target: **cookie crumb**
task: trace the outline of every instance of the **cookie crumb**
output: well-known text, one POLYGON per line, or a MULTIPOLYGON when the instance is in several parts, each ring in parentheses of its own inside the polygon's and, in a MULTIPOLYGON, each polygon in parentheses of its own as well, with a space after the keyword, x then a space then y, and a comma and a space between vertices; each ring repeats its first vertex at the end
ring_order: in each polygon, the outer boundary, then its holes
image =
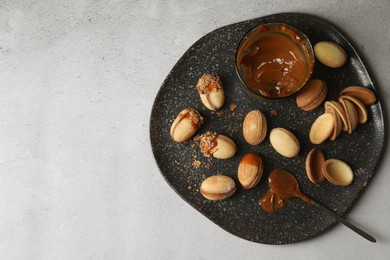
POLYGON ((235 112, 233 111, 237 108, 237 104, 233 103, 232 102, 229 106, 230 111, 233 112, 235 112))
POLYGON ((274 116, 278 115, 278 111, 277 111, 274 109, 273 108, 270 112, 271 117, 272 116, 274 116))
POLYGON ((205 163, 205 168, 208 169, 212 168, 211 167, 211 163, 207 163, 206 165, 205 163))
POLYGON ((224 115, 224 111, 220 111, 215 113, 217 114, 215 115, 219 116, 223 116, 224 115))
POLYGON ((188 190, 192 190, 192 186, 190 184, 187 188, 188 190))
POLYGON ((197 169, 201 166, 201 162, 197 160, 192 163, 193 167, 197 169))
POLYGON ((195 135, 197 136, 194 136, 193 140, 194 142, 198 142, 201 138, 201 136, 199 135, 195 135))

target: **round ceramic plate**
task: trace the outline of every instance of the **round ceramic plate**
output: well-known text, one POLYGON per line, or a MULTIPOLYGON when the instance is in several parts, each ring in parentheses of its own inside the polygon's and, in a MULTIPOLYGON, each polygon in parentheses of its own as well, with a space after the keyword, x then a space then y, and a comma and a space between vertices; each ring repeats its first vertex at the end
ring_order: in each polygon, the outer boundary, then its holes
POLYGON ((350 208, 373 174, 384 144, 384 126, 382 110, 379 99, 374 105, 368 106, 368 123, 358 126, 352 134, 343 133, 333 142, 328 140, 320 145, 311 144, 308 137, 309 129, 316 118, 325 111, 322 106, 308 113, 296 107, 295 96, 271 102, 262 102, 249 97, 241 90, 234 66, 236 48, 242 36, 249 30, 260 23, 271 22, 283 22, 292 25, 307 35, 313 45, 317 42, 326 40, 335 42, 344 48, 349 57, 348 64, 338 69, 330 69, 316 62, 312 78, 322 79, 327 83, 328 89, 326 100, 337 100, 342 89, 351 85, 361 85, 377 92, 363 63, 349 41, 334 27, 324 20, 306 14, 286 13, 267 16, 222 27, 206 35, 196 42, 180 59, 168 75, 157 95, 152 110, 150 122, 150 135, 153 152, 157 163, 165 180, 184 200, 220 227, 241 238, 260 243, 273 244, 291 243, 311 238, 325 231, 334 224, 335 220, 316 208, 298 199, 289 200, 286 207, 272 214, 264 212, 259 205, 259 200, 268 190, 268 176, 272 169, 284 169, 295 175, 299 182, 302 192, 340 215, 344 215, 350 208), (225 160, 204 157, 200 151, 199 144, 192 139, 185 143, 177 143, 171 140, 169 132, 172 122, 183 108, 196 108, 206 120, 197 134, 213 131, 232 137, 239 149, 233 158, 225 160), (300 155, 290 160, 277 154, 270 144, 268 136, 259 146, 252 146, 246 143, 242 135, 242 123, 246 114, 252 109, 260 109, 265 115, 268 122, 268 132, 275 127, 284 127, 293 132, 299 140, 301 145, 300 155), (347 162, 355 172, 355 178, 352 184, 346 187, 335 186, 326 181, 318 186, 310 182, 305 173, 305 160, 307 153, 314 147, 322 149, 327 158, 336 158, 347 162), (223 82, 226 95, 225 105, 218 112, 212 112, 205 108, 201 102, 196 90, 196 83, 203 73, 219 75, 223 82), (257 152, 263 159, 265 166, 263 177, 258 186, 250 190, 245 190, 240 187, 237 177, 237 170, 240 158, 250 152, 257 152), (230 175, 236 182, 238 187, 236 192, 231 198, 216 202, 206 200, 199 192, 200 183, 206 178, 218 174, 230 175), (201 163, 199 167, 192 165, 196 160, 201 163), (236 109, 230 109, 232 104, 237 105, 236 109))

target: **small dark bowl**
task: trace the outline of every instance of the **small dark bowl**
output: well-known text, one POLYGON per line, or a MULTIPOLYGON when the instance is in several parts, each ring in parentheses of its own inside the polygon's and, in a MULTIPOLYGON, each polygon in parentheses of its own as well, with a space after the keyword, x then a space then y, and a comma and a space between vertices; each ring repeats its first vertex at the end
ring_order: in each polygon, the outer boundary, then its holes
MULTIPOLYGON (((294 94, 304 87, 307 82, 310 78, 313 71, 315 58, 312 46, 307 36, 295 28, 285 23, 268 23, 264 24, 261 24, 255 27, 245 34, 240 41, 237 47, 235 55, 235 69, 238 77, 241 82, 241 86, 245 93, 262 101, 286 98, 294 94), (292 42, 292 46, 296 47, 302 57, 305 71, 304 79, 295 87, 293 89, 283 93, 284 89, 281 91, 276 86, 271 89, 272 93, 265 95, 266 91, 270 91, 269 85, 266 87, 258 82, 255 88, 253 82, 251 83, 244 75, 245 65, 240 64, 240 60, 246 55, 255 53, 257 52, 247 45, 265 34, 273 34, 279 37, 282 36, 289 38, 287 40, 292 42)), ((285 45, 274 44, 274 49, 279 51, 278 47, 285 45)), ((277 55, 274 59, 280 58, 277 55)))

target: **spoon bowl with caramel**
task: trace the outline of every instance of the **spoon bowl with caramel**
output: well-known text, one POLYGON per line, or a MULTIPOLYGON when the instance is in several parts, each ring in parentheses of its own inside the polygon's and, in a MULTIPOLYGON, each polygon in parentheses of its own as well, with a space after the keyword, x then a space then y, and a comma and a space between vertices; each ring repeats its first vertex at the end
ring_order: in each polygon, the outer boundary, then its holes
POLYGON ((269 190, 260 201, 260 204, 265 212, 272 213, 284 207, 288 199, 295 198, 299 198, 309 204, 315 206, 320 209, 324 212, 330 215, 343 224, 363 237, 372 242, 376 242, 376 239, 347 220, 343 218, 338 215, 302 193, 300 190, 298 181, 292 174, 284 170, 276 169, 271 172, 269 176, 269 190))

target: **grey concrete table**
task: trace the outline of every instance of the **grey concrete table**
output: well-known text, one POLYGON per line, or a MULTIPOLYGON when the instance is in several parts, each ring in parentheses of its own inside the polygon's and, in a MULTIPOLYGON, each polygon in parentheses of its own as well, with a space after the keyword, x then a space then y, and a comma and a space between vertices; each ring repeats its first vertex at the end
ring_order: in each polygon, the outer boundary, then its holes
POLYGON ((343 226, 338 225, 318 237, 296 244, 277 246, 257 244, 240 239, 222 230, 182 200, 163 180, 154 161, 149 142, 149 117, 154 98, 165 77, 182 54, 200 37, 221 26, 274 13, 285 12, 303 12, 320 16, 338 25, 356 43, 380 90, 386 119, 389 113, 390 91, 390 2, 386 0, 366 1, 292 1, 286 4, 279 1, 97 1, 0 1, 0 247, 0 259, 260 259, 384 259, 390 257, 390 226, 388 222, 390 214, 390 165, 387 148, 379 166, 363 195, 347 216, 379 239, 376 244, 369 243, 343 226))

